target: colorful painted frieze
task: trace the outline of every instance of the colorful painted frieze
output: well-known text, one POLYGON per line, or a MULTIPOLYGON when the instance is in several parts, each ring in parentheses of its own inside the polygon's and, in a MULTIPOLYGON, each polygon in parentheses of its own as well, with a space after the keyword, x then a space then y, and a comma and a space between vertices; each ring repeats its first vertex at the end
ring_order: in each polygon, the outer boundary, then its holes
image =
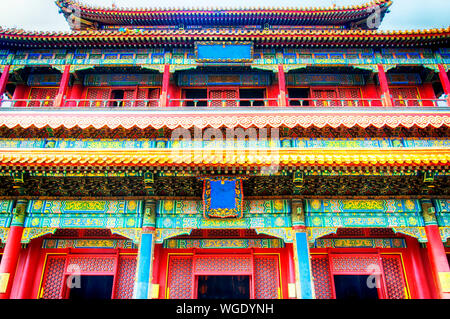
POLYGON ((25 221, 25 227, 75 228, 133 228, 142 226, 143 208, 143 201, 94 201, 69 201, 31 200, 28 206, 28 214, 25 221))
POLYGON ((171 249, 171 248, 186 249, 196 248, 207 249, 214 249, 255 248, 284 248, 284 242, 280 239, 200 239, 198 240, 171 239, 164 241, 163 247, 171 249))

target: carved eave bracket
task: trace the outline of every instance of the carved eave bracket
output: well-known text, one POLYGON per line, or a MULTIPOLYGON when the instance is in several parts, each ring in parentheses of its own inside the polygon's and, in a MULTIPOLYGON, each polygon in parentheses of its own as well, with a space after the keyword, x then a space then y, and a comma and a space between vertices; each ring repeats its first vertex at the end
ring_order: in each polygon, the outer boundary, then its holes
POLYGON ((115 234, 120 235, 133 241, 134 244, 139 244, 140 242, 141 237, 142 233, 142 229, 140 228, 110 228, 112 234, 115 234))
POLYGON ((336 234, 338 227, 308 227, 307 230, 307 235, 308 241, 310 244, 314 244, 316 239, 317 239, 324 236, 332 234, 336 234))
POLYGON ((21 243, 24 244, 28 243, 33 239, 46 235, 50 234, 54 234, 58 228, 50 228, 44 227, 42 228, 24 228, 23 234, 22 236, 21 243))
POLYGON ((291 228, 255 228, 256 233, 259 234, 263 234, 272 236, 278 238, 282 239, 285 243, 293 243, 294 235, 294 234, 291 228))
POLYGON ((424 243, 428 242, 428 240, 426 234, 425 227, 392 227, 393 231, 396 233, 400 233, 416 238, 420 243, 424 243))

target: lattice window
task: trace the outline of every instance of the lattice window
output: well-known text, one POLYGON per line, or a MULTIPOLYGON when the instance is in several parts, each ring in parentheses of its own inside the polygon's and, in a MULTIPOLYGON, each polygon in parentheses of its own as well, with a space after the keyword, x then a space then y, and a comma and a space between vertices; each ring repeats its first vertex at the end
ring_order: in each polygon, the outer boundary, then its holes
POLYGON ((279 296, 279 273, 278 256, 254 256, 254 269, 255 291, 255 299, 275 299, 282 296, 279 296))
POLYGON ((335 90, 333 89, 313 89, 312 92, 312 98, 315 99, 320 99, 316 101, 313 101, 313 106, 326 106, 324 107, 331 106, 338 106, 337 99, 337 94, 335 90))
POLYGON ((108 229, 85 229, 83 233, 83 237, 110 237, 111 235, 111 231, 108 229))
POLYGON ((133 101, 135 97, 135 91, 133 90, 125 90, 124 93, 124 98, 122 99, 126 100, 123 102, 123 106, 128 107, 134 106, 133 103, 133 101))
POLYGON ((238 91, 234 89, 221 90, 215 89, 213 90, 209 90, 209 94, 208 95, 210 99, 221 99, 226 100, 225 105, 223 105, 223 101, 221 100, 213 101, 211 102, 211 106, 236 106, 237 104, 236 100, 238 97, 238 91))
POLYGON ((394 88, 390 89, 392 95, 394 100, 394 106, 420 106, 422 105, 418 105, 419 96, 418 91, 416 87, 409 87, 404 88, 394 88))
POLYGON ((49 101, 39 101, 31 102, 30 101, 29 106, 39 107, 37 106, 53 106, 54 102, 53 100, 55 99, 58 92, 58 88, 32 88, 30 94, 30 99, 35 100, 33 99, 47 100, 49 101))
POLYGON ((364 237, 365 235, 365 230, 361 228, 342 228, 337 230, 337 236, 354 237, 364 237))
POLYGON ((112 256, 111 257, 107 256, 103 257, 95 256, 75 256, 70 258, 68 264, 68 270, 75 271, 80 271, 84 273, 94 273, 101 272, 105 273, 110 272, 108 273, 113 273, 116 262, 116 258, 112 256))
MULTIPOLYGON (((140 88, 138 89, 137 98, 138 100, 155 99, 159 99, 160 97, 160 92, 159 88, 140 88)), ((143 101, 136 102, 136 106, 142 107, 149 106, 158 106, 158 101, 151 101, 147 102, 143 101)))
POLYGON ((337 272, 340 273, 349 273, 356 272, 369 273, 375 269, 379 264, 378 256, 344 256, 338 255, 340 256, 334 256, 330 257, 331 261, 332 269, 333 273, 337 272))
POLYGON ((56 230, 53 236, 54 237, 62 237, 66 238, 71 237, 79 237, 79 230, 75 229, 60 229, 56 230))
POLYGON ((392 256, 382 255, 381 257, 385 279, 386 285, 387 294, 389 299, 407 299, 407 292, 405 280, 403 272, 402 262, 400 256, 390 255, 392 256))
POLYGON ((108 100, 109 98, 110 89, 108 88, 89 88, 87 92, 87 97, 86 97, 89 101, 87 102, 85 106, 97 106, 95 107, 105 106, 105 100, 108 100))
POLYGON ((344 99, 345 99, 345 101, 341 102, 339 100, 339 106, 362 106, 356 104, 359 102, 355 102, 361 98, 360 90, 357 88, 338 88, 338 94, 339 98, 344 99), (351 100, 346 100, 348 99, 350 99, 351 100))
POLYGON ((214 238, 220 238, 235 237, 239 237, 240 233, 240 231, 236 229, 212 229, 208 230, 208 236, 214 238))
POLYGON ((121 256, 119 260, 117 277, 116 280, 116 288, 114 298, 117 299, 132 299, 135 280, 135 277, 137 265, 137 256, 121 256))
POLYGON ((369 232, 369 236, 393 236, 395 235, 394 231, 390 228, 372 228, 368 230, 369 232))
POLYGON ((198 274, 202 273, 213 272, 223 272, 232 273, 251 272, 251 256, 225 256, 221 257, 213 256, 205 256, 203 257, 199 257, 195 259, 194 271, 198 274))
POLYGON ((188 299, 192 298, 192 257, 171 257, 169 264, 169 276, 168 281, 169 295, 169 299, 188 299))
POLYGON ((315 292, 316 299, 332 299, 333 297, 331 279, 328 256, 312 256, 311 259, 312 272, 315 292))
POLYGON ((42 287, 42 295, 41 295, 43 299, 59 299, 62 297, 61 294, 64 275, 64 270, 66 258, 65 256, 48 256, 47 260, 45 273, 42 287))

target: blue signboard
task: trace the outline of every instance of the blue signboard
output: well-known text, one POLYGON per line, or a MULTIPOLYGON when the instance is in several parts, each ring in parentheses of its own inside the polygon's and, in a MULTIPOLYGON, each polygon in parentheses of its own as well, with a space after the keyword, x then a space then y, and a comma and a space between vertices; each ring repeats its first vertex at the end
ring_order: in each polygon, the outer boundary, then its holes
POLYGON ((238 63, 247 62, 251 62, 253 55, 253 44, 250 42, 197 42, 195 47, 196 55, 197 62, 216 63, 229 62, 227 63, 234 62, 238 63))

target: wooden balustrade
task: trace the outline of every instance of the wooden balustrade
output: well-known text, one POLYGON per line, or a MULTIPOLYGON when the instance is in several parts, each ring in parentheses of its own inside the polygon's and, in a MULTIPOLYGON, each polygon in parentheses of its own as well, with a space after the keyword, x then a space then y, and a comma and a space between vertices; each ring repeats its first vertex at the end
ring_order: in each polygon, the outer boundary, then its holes
MULTIPOLYGON (((287 98, 287 106, 278 106, 278 99, 244 99, 234 98, 232 99, 171 99, 167 100, 167 105, 162 105, 160 99, 68 99, 64 100, 61 106, 56 106, 54 99, 5 99, 0 101, 1 108, 84 108, 92 109, 93 108, 117 108, 144 109, 158 107, 184 107, 188 108, 207 107, 225 107, 229 108, 242 107, 288 107, 292 108, 303 107, 346 107, 350 108, 379 107, 385 107, 381 98, 367 99, 344 99, 334 98, 330 99, 316 98, 287 98)), ((450 107, 448 99, 393 99, 393 107, 450 107)))

